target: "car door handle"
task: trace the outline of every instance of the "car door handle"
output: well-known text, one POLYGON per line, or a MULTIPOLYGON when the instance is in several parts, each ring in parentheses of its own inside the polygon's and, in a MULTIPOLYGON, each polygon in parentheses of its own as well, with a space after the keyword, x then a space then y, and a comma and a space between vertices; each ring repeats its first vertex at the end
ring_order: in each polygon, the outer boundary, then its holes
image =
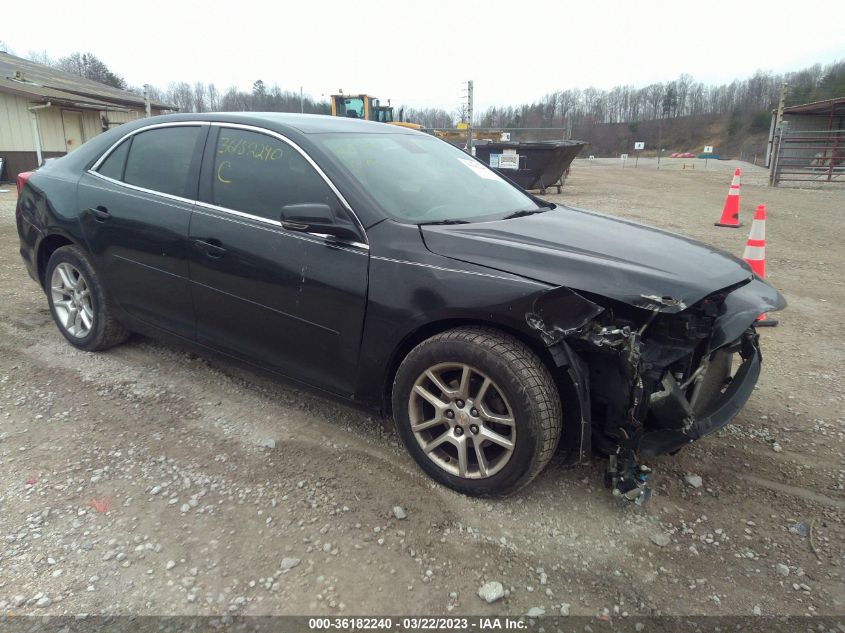
POLYGON ((86 210, 93 215, 96 221, 100 222, 104 222, 112 217, 111 215, 106 207, 102 206, 92 207, 86 210))
POLYGON ((194 242, 195 248, 205 253, 209 257, 215 259, 222 257, 226 253, 226 249, 222 247, 222 244, 219 240, 213 239, 207 241, 203 240, 195 240, 194 242))

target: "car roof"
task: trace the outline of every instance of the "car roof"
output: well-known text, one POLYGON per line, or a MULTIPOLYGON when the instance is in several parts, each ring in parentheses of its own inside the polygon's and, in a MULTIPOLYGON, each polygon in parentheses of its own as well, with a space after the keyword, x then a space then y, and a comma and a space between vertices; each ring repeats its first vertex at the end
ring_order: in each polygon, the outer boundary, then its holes
POLYGON ((312 114, 267 112, 216 112, 212 113, 184 113, 158 116, 145 120, 149 124, 184 121, 211 121, 246 124, 262 127, 282 133, 294 130, 303 134, 340 133, 346 132, 357 133, 385 133, 418 134, 419 132, 400 126, 396 126, 383 123, 351 118, 312 114))
POLYGON ((89 168, 102 153, 126 135, 145 127, 168 123, 189 122, 212 122, 242 124, 263 128, 276 132, 304 145, 309 144, 308 136, 312 135, 336 133, 428 135, 406 127, 349 118, 310 114, 266 112, 216 112, 212 113, 182 113, 163 115, 137 119, 117 126, 85 143, 76 150, 55 161, 54 167, 69 170, 89 168))

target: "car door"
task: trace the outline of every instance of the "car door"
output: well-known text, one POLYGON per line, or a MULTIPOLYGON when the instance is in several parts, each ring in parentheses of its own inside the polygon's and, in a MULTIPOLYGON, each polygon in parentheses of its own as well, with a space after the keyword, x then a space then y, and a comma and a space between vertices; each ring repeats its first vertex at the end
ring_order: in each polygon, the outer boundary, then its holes
POLYGON ((179 124, 143 129, 125 139, 81 177, 78 189, 78 201, 83 232, 99 274, 104 280, 109 293, 128 314, 145 322, 182 336, 193 337, 195 330, 194 313, 188 281, 188 231, 193 201, 196 197, 199 167, 208 126, 179 124))
POLYGON ((352 394, 366 300, 369 257, 363 234, 359 243, 285 230, 280 222, 282 206, 299 203, 327 203, 338 216, 352 223, 351 212, 324 176, 299 148, 280 135, 253 128, 214 124, 203 160, 200 199, 191 220, 189 237, 192 242, 190 257, 191 290, 197 315, 197 341, 342 396, 352 394))

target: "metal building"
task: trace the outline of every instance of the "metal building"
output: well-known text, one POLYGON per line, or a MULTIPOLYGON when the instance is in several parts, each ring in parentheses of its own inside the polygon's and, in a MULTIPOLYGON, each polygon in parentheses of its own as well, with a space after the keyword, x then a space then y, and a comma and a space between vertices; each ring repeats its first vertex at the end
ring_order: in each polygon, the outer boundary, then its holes
POLYGON ((770 184, 775 185, 792 182, 845 183, 845 97, 782 108, 784 117, 778 121, 778 111, 773 112, 767 155, 767 165, 770 170, 770 184))
POLYGON ((0 181, 11 181, 17 173, 33 169, 47 158, 63 156, 91 138, 115 125, 146 116, 148 104, 150 115, 176 110, 174 106, 156 102, 147 104, 144 97, 68 73, 0 51, 0 162, 2 166, 0 181))

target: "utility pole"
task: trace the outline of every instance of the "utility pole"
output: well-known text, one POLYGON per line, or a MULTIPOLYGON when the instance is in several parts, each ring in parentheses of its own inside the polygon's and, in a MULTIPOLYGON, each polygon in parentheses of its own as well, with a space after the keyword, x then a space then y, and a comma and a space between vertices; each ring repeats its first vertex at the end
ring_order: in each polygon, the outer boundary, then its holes
POLYGON ((473 97, 474 85, 472 80, 467 81, 467 152, 472 154, 473 144, 473 97))
POLYGON ((657 158, 657 169, 659 170, 662 151, 662 116, 658 118, 658 135, 657 158))
POLYGON ((781 90, 778 107, 776 124, 779 128, 783 120, 783 115, 785 106, 785 102, 788 90, 788 83, 784 82, 781 90))
POLYGON ((304 114, 304 103, 303 92, 303 88, 304 87, 300 86, 300 112, 304 114))
POLYGON ((468 153, 472 154, 473 146, 473 113, 474 91, 474 84, 473 80, 469 80, 467 86, 467 121, 468 125, 467 140, 467 149, 468 153))
POLYGON ((770 169, 769 182, 770 185, 777 186, 777 175, 778 159, 785 129, 783 118, 786 98, 788 90, 788 83, 784 82, 781 90, 774 128, 774 144, 772 148, 772 153, 774 157, 774 161, 770 169))
POLYGON ((144 92, 145 114, 146 118, 151 118, 151 104, 149 94, 149 85, 144 83, 144 92))

